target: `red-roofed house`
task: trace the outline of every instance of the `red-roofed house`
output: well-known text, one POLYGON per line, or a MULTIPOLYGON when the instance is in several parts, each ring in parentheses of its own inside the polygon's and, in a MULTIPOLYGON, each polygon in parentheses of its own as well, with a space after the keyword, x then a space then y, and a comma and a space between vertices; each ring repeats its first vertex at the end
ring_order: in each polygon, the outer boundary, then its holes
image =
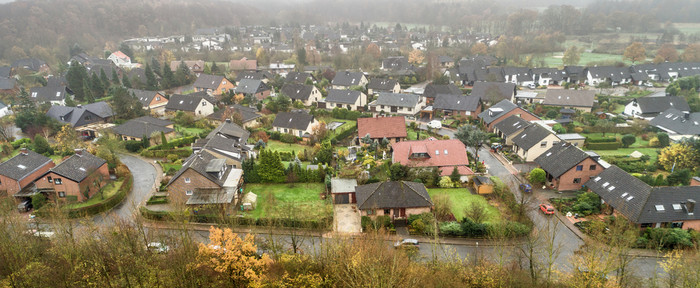
POLYGON ((131 67, 132 63, 130 57, 120 51, 116 51, 111 54, 108 58, 110 60, 117 66, 120 67, 131 67))
POLYGON ((392 162, 401 164, 410 167, 438 167, 441 171, 441 175, 448 177, 456 166, 461 175, 474 175, 473 171, 467 167, 469 163, 466 151, 466 146, 460 141, 455 139, 447 140, 437 140, 432 137, 428 139, 419 141, 405 141, 392 144, 393 155, 392 156, 392 162))
POLYGON ((257 60, 253 59, 248 59, 244 57, 239 60, 231 60, 229 64, 229 70, 232 71, 252 70, 256 70, 257 68, 257 60))
POLYGON ((380 141, 384 138, 386 138, 392 143, 400 142, 406 139, 407 135, 405 120, 404 116, 397 116, 393 117, 360 118, 357 119, 358 131, 358 136, 360 139, 369 134, 370 138, 375 141, 380 141))

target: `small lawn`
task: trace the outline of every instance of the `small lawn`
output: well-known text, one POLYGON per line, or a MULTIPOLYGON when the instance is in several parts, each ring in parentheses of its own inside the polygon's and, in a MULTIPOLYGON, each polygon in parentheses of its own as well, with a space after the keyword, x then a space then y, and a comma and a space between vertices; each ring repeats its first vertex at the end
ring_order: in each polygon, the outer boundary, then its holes
POLYGON ((257 205, 256 210, 245 212, 243 214, 254 218, 273 217, 285 217, 290 213, 298 213, 293 216, 303 219, 317 219, 325 217, 332 217, 332 206, 329 200, 322 200, 320 194, 323 192, 324 184, 320 183, 298 183, 291 187, 287 184, 246 184, 244 188, 245 193, 251 192, 257 195, 257 205), (293 212, 286 209, 279 208, 289 207, 295 209, 293 212))
POLYGON ((192 127, 184 127, 179 125, 175 125, 175 130, 184 136, 189 136, 198 135, 203 132, 208 131, 205 129, 198 128, 192 127))
POLYGON ((616 150, 596 150, 595 152, 599 154, 601 157, 610 156, 627 156, 633 152, 638 151, 645 155, 650 156, 650 163, 655 163, 658 157, 657 148, 620 148, 616 150))
POLYGON ((70 204, 63 206, 63 209, 75 209, 97 204, 104 201, 112 196, 116 194, 119 189, 124 181, 123 179, 108 183, 103 189, 103 197, 100 196, 100 193, 95 194, 93 197, 84 202, 70 204))
POLYGON ((182 164, 166 163, 159 161, 158 163, 160 164, 164 173, 167 173, 170 169, 174 169, 174 171, 178 171, 182 168, 182 164))
POLYGON ((313 148, 309 146, 299 144, 295 144, 285 143, 279 141, 273 140, 269 140, 267 144, 266 149, 269 149, 274 151, 283 152, 292 152, 296 155, 297 154, 305 149, 307 149, 307 151, 311 151, 313 148))
MULTIPOLYGON (((629 147, 632 148, 644 148, 649 146, 649 141, 647 140, 643 140, 639 135, 635 135, 636 137, 636 141, 629 147)), ((585 137, 596 137, 601 138, 603 137, 603 133, 578 133, 581 135, 585 137)), ((605 137, 610 137, 614 136, 618 138, 622 138, 625 134, 613 133, 605 133, 605 137)))
POLYGON ((419 129, 415 129, 415 130, 409 127, 407 127, 407 139, 410 140, 422 140, 426 139, 431 136, 425 131, 419 129), (418 135, 419 131, 420 133, 420 135, 418 135), (420 139, 418 139, 419 137, 420 136, 420 139))
POLYGON ((460 221, 464 218, 465 214, 464 212, 466 208, 470 207, 471 203, 477 203, 483 205, 486 209, 488 216, 485 222, 490 223, 501 222, 501 215, 497 208, 489 204, 487 200, 483 196, 471 194, 469 190, 465 188, 433 188, 427 190, 432 199, 438 195, 448 195, 450 198, 452 212, 457 220, 460 221))

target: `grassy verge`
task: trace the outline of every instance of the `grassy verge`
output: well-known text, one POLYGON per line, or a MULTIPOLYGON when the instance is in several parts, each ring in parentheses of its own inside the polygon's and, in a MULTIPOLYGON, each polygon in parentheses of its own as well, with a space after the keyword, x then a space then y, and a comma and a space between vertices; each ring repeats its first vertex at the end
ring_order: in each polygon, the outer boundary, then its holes
POLYGON ((81 208, 89 206, 94 205, 107 200, 116 194, 123 183, 124 179, 112 182, 103 187, 103 196, 101 197, 99 193, 95 195, 91 198, 84 202, 69 204, 62 207, 67 210, 81 208))
POLYGON ((246 216, 257 219, 267 217, 276 217, 285 216, 285 213, 295 213, 295 217, 304 220, 319 219, 325 217, 332 217, 332 206, 328 200, 321 199, 320 195, 323 191, 323 184, 319 183, 300 183, 291 187, 287 184, 247 184, 244 189, 245 192, 251 192, 257 195, 257 206, 255 210, 242 213, 246 216), (288 208, 294 209, 291 211, 284 211, 290 209, 283 209, 288 208))
POLYGON ((464 218, 466 209, 471 206, 471 203, 476 203, 485 207, 488 216, 485 222, 493 224, 501 222, 502 218, 500 213, 497 208, 489 204, 487 200, 483 196, 471 194, 468 189, 462 188, 435 188, 427 190, 432 199, 438 195, 446 195, 449 197, 452 211, 453 214, 458 221, 464 218))

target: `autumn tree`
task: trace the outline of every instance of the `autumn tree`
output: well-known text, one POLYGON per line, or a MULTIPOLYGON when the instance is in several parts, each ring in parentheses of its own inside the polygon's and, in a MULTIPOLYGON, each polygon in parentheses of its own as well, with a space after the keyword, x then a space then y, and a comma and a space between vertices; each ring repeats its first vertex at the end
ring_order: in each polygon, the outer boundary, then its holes
POLYGON ((671 171, 673 169, 696 169, 697 165, 700 161, 698 154, 699 154, 692 146, 678 143, 672 145, 661 150, 658 156, 658 161, 667 171, 671 171))
POLYGON ((312 135, 315 137, 316 141, 320 141, 326 138, 326 137, 328 133, 327 124, 323 121, 319 121, 318 124, 314 125, 312 128, 312 135))
POLYGON ((258 63, 258 65, 268 65, 269 63, 269 56, 268 56, 266 51, 263 47, 259 47, 256 51, 256 59, 258 63))
POLYGON ((487 133, 480 129, 475 126, 467 125, 460 126, 454 136, 459 140, 468 148, 473 148, 475 154, 473 155, 478 155, 478 151, 481 145, 487 142, 489 138, 487 133))
POLYGON ((208 269, 215 274, 220 285, 230 285, 230 287, 244 287, 254 285, 260 281, 268 265, 272 262, 268 255, 264 253, 260 258, 257 254, 257 248, 254 242, 254 236, 248 233, 243 240, 229 228, 221 229, 211 227, 209 231, 209 244, 200 244, 197 259, 197 269, 208 269))
POLYGON ((580 53, 579 49, 575 46, 570 46, 572 47, 567 48, 562 58, 562 61, 564 65, 576 65, 579 63, 580 59, 580 53))
POLYGON ((62 126, 60 131, 56 134, 55 139, 57 144, 54 150, 59 154, 64 155, 68 155, 72 153, 75 149, 82 148, 83 142, 79 138, 76 132, 70 125, 66 124, 67 125, 62 126))
POLYGON ((682 61, 687 62, 699 62, 700 60, 700 43, 692 43, 694 44, 689 44, 684 50, 680 57, 682 61))
POLYGON ((670 62, 674 62, 678 61, 679 57, 679 55, 673 44, 667 43, 661 46, 657 51, 655 58, 653 60, 654 63, 670 62))
POLYGON ((623 59, 626 59, 631 61, 634 63, 640 61, 642 61, 646 59, 646 51, 641 42, 634 42, 628 46, 625 50, 623 55, 623 59))
POLYGON ((485 43, 479 42, 478 42, 473 45, 472 46, 470 50, 473 56, 474 55, 486 55, 487 53, 488 47, 485 43))
POLYGON ((411 63, 418 65, 422 64, 425 58, 424 54, 421 50, 415 49, 409 53, 408 62, 411 63))
POLYGON ((366 51, 367 54, 372 56, 375 60, 380 58, 381 56, 381 52, 377 44, 375 43, 371 43, 367 46, 366 51))

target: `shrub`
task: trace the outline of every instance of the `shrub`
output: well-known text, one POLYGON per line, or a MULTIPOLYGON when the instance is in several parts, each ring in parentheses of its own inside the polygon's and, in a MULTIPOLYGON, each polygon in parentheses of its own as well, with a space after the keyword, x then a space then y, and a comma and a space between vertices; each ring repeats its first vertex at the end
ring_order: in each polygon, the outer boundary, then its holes
POLYGON ((649 140, 649 146, 654 147, 660 147, 660 142, 658 138, 656 137, 654 137, 649 140))
POLYGON ((577 213, 583 216, 600 213, 600 197, 593 192, 584 192, 586 193, 579 194, 571 208, 571 212, 577 213))
POLYGON ((441 176, 439 183, 439 187, 444 188, 452 188, 454 187, 454 183, 452 181, 449 176, 443 176, 442 178, 441 176))
POLYGON ((536 168, 531 171, 530 172, 529 177, 529 181, 533 184, 541 184, 545 183, 546 179, 546 173, 543 169, 539 168, 536 168))
POLYGON ((275 140, 280 140, 281 134, 281 133, 277 131, 274 131, 270 133, 270 139, 275 140))
POLYGON ((670 142, 670 140, 668 134, 662 132, 657 134, 657 139, 659 140, 658 147, 662 147, 661 148, 669 146, 670 142))
POLYGON ((623 147, 627 148, 628 147, 636 142, 636 138, 634 135, 630 134, 625 134, 621 139, 621 140, 623 147))
POLYGON ((464 232, 461 224, 455 221, 451 221, 449 222, 444 222, 440 224, 440 233, 444 235, 453 236, 460 236, 464 235, 464 232))
POLYGON ((588 149, 595 150, 616 150, 620 147, 620 143, 618 142, 607 142, 605 143, 587 143, 586 146, 588 149))
POLYGON ((468 219, 464 219, 461 224, 462 228, 462 232, 464 236, 471 237, 481 237, 486 236, 489 230, 489 225, 487 224, 482 224, 476 223, 468 219))
POLYGON ((592 137, 587 137, 586 140, 587 143, 606 143, 615 142, 618 140, 614 137, 594 137, 590 136, 592 137))
POLYGON ((280 137, 280 141, 284 143, 296 143, 297 141, 297 137, 293 135, 287 134, 282 134, 280 137))
POLYGON ((11 142, 13 149, 17 149, 21 147, 24 144, 31 144, 31 140, 32 141, 30 138, 24 138, 11 142))
POLYGON ((166 158, 167 158, 169 162, 174 162, 178 160, 179 158, 179 156, 174 154, 168 154, 166 158))

